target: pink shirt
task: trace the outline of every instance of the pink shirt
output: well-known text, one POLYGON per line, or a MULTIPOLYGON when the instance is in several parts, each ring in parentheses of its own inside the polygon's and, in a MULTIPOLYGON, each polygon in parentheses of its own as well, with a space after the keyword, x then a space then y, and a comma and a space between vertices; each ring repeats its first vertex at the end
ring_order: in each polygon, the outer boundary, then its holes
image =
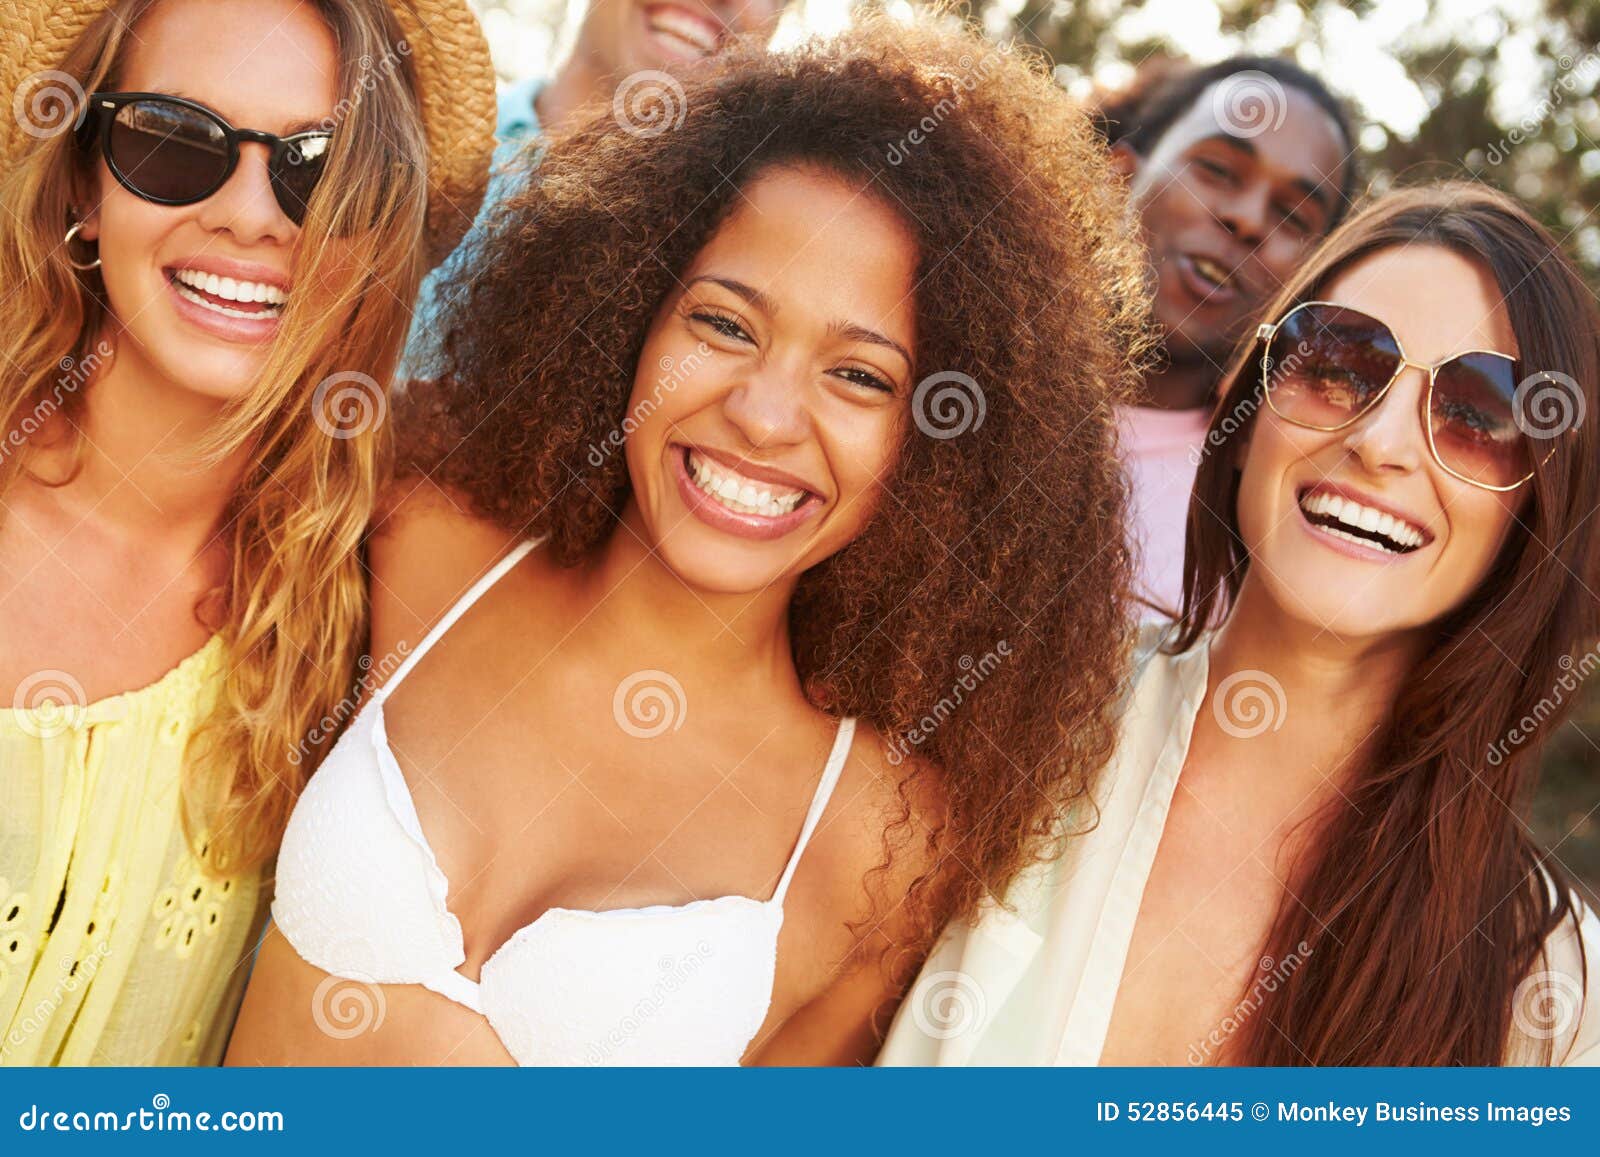
POLYGON ((1136 592, 1175 613, 1181 600, 1185 528, 1189 501, 1208 424, 1210 409, 1172 410, 1148 407, 1118 407, 1119 431, 1131 492, 1131 541, 1137 562, 1136 592))

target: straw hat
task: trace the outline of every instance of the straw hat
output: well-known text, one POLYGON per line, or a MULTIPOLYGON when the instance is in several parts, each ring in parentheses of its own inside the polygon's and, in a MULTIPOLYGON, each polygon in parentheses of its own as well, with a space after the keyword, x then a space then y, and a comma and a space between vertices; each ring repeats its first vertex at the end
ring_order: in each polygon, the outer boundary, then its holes
MULTIPOLYGON (((442 262, 464 235, 482 201, 495 142, 496 106, 493 68, 480 24, 465 0, 389 0, 417 81, 423 118, 432 156, 427 214, 427 239, 431 263, 442 262)), ((59 71, 70 49, 114 0, 0 0, 0 100, 11 103, 11 110, 0 109, 0 171, 12 165, 35 140, 61 132, 82 108, 83 92, 79 81, 59 71)))

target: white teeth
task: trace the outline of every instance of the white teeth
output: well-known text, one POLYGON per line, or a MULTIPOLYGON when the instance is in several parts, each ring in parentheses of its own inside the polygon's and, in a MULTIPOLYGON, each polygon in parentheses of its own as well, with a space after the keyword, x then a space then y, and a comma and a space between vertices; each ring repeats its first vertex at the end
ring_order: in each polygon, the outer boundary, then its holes
POLYGON ((688 465, 691 477, 697 486, 722 504, 738 512, 776 518, 791 512, 808 496, 804 490, 781 493, 775 498, 770 489, 761 488, 721 466, 713 466, 708 459, 701 458, 691 452, 688 465))
POLYGON ((696 19, 669 7, 655 9, 651 17, 651 28, 665 32, 687 41, 705 53, 714 52, 717 46, 718 34, 696 19))
MULTIPOLYGON (((174 272, 174 279, 179 283, 223 299, 246 303, 259 303, 281 307, 287 300, 287 292, 274 285, 222 277, 192 269, 181 269, 174 272)), ((257 312, 248 316, 260 316, 257 312)))
POLYGON ((1220 286, 1224 286, 1230 281, 1231 273, 1215 262, 1203 257, 1192 257, 1191 261, 1197 271, 1203 276, 1220 286))
POLYGON ((1421 546, 1426 538, 1420 526, 1338 495, 1314 491, 1301 499, 1301 508, 1308 514, 1331 518, 1346 526, 1381 535, 1387 542, 1376 541, 1370 537, 1351 534, 1334 527, 1319 523, 1320 530, 1374 548, 1399 553, 1421 546))
POLYGON ((280 316, 282 311, 281 306, 271 306, 266 309, 250 311, 232 309, 218 304, 202 296, 187 285, 178 282, 175 287, 180 296, 193 303, 212 312, 229 317, 253 320, 274 319, 280 316))

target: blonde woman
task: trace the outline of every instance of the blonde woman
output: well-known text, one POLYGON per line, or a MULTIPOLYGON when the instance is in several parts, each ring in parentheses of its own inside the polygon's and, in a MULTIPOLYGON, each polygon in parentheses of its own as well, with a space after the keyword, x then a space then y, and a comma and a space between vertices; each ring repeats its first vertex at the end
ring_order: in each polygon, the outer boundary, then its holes
POLYGON ((46 0, 8 3, 0 88, 18 112, 0 130, 0 460, 0 1055, 4 1064, 208 1064, 220 1058, 243 985, 242 961, 263 915, 263 880, 288 812, 356 678, 367 626, 359 547, 383 466, 383 395, 420 277, 458 238, 481 196, 494 124, 492 78, 482 37, 464 0, 46 0))

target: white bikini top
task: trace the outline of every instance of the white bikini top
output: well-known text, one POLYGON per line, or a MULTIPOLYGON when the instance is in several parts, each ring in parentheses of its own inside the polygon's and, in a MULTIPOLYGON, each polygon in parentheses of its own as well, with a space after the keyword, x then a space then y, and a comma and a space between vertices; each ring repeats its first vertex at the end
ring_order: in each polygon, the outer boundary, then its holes
POLYGON ((770 900, 731 895, 687 903, 596 911, 552 907, 512 936, 484 962, 477 983, 456 970, 466 961, 462 928, 447 906, 449 886, 419 822, 414 801, 385 735, 384 702, 415 666, 473 603, 537 545, 530 541, 515 548, 457 602, 362 709, 309 782, 288 823, 278 860, 273 919, 302 959, 327 973, 365 983, 420 984, 482 1014, 520 1065, 736 1065, 765 1019, 771 1000, 784 896, 839 778, 853 739, 855 719, 843 718, 793 852, 770 900))

